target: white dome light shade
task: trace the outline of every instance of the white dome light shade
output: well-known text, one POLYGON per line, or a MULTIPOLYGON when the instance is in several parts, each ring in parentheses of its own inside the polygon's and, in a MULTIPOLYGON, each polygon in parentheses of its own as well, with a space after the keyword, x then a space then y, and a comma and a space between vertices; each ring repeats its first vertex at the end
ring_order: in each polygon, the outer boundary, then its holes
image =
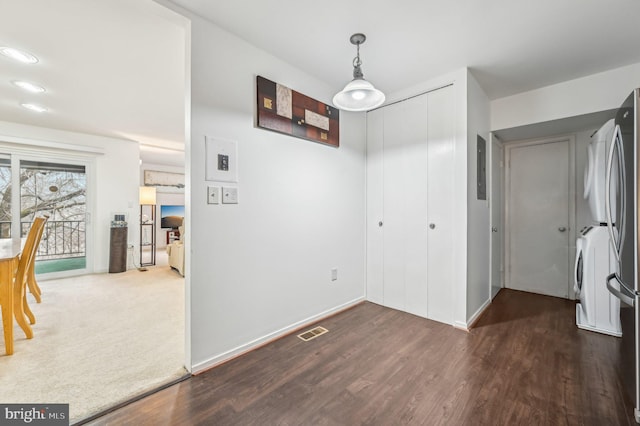
POLYGON ((385 100, 385 96, 381 91, 377 89, 369 82, 363 79, 354 79, 345 86, 343 90, 335 95, 333 99, 333 104, 339 109, 349 111, 364 111, 373 109, 383 104, 385 100))
POLYGON ((15 80, 11 82, 16 86, 26 91, 33 93, 42 93, 46 91, 45 88, 36 84, 25 81, 21 81, 15 80))
POLYGON ((27 109, 40 113, 48 111, 48 108, 39 105, 28 103, 22 103, 21 106, 27 109))
POLYGON ((20 50, 15 48, 7 47, 0 47, 0 54, 20 62, 29 64, 38 63, 38 58, 31 54, 25 51, 20 50))
POLYGON ((365 111, 373 109, 383 104, 385 100, 385 95, 364 78, 361 66, 362 64, 359 53, 360 45, 366 41, 366 36, 361 33, 355 33, 350 38, 351 44, 355 45, 357 50, 356 56, 353 60, 353 80, 346 85, 343 90, 336 94, 333 98, 333 103, 335 107, 341 110, 352 111, 365 111))

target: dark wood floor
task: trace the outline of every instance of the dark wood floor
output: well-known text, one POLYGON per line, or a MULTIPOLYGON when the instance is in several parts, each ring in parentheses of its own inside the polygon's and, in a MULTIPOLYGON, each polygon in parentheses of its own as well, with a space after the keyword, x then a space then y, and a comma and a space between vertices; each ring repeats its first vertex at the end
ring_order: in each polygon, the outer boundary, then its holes
POLYGON ((578 329, 575 325, 575 305, 572 301, 503 289, 470 333, 370 303, 365 303, 318 324, 330 329, 328 333, 308 342, 291 335, 221 366, 173 386, 98 419, 92 425, 406 425, 632 425, 631 403, 623 398, 620 383, 616 373, 619 339, 578 329))

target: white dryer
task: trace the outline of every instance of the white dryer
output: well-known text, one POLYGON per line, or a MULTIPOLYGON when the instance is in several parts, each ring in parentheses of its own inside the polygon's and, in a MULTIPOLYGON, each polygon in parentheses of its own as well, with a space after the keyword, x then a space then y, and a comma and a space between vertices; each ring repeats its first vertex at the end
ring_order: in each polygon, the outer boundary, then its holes
POLYGON ((594 226, 585 228, 576 242, 576 256, 574 276, 574 289, 581 302, 576 305, 576 323, 579 328, 620 337, 621 329, 619 312, 620 306, 619 300, 606 289, 606 279, 609 274, 616 270, 616 262, 612 247, 609 241, 609 234, 606 226, 594 226))
MULTIPOLYGON (((593 221, 597 224, 601 224, 607 221, 605 205, 606 169, 608 152, 613 138, 615 122, 613 118, 604 124, 592 137, 587 149, 587 162, 584 175, 584 197, 588 202, 593 221)), ((610 198, 615 201, 616 191, 614 178, 611 184, 610 198)), ((616 217, 615 206, 615 202, 612 203, 612 217, 616 217)), ((612 173, 617 173, 617 167, 612 173)))

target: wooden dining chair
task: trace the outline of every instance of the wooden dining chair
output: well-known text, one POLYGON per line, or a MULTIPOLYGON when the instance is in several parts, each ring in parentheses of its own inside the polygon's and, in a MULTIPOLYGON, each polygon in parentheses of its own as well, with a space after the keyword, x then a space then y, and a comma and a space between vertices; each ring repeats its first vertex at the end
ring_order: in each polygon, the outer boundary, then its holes
POLYGON ((29 340, 33 337, 33 332, 26 320, 28 318, 32 325, 35 323, 35 318, 27 303, 26 294, 27 278, 30 265, 33 260, 37 248, 36 241, 39 239, 38 234, 42 232, 46 218, 42 217, 36 217, 33 222, 28 234, 21 252, 13 282, 14 298, 14 314, 16 321, 20 326, 29 340))
POLYGON ((48 219, 50 215, 43 215, 45 220, 39 233, 37 239, 35 243, 36 250, 28 271, 27 282, 30 293, 33 295, 37 303, 41 303, 41 290, 36 280, 35 273, 35 259, 40 242, 48 219))

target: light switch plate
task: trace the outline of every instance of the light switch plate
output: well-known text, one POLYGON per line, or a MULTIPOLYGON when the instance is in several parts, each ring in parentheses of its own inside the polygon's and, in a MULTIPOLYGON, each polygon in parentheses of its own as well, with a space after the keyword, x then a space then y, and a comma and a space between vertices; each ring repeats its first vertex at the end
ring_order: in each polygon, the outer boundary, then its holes
POLYGON ((222 190, 222 203, 225 204, 237 204, 238 202, 238 188, 234 187, 223 187, 222 190))
POLYGON ((208 187, 207 188, 207 203, 210 204, 219 204, 220 202, 220 187, 210 186, 208 187))

